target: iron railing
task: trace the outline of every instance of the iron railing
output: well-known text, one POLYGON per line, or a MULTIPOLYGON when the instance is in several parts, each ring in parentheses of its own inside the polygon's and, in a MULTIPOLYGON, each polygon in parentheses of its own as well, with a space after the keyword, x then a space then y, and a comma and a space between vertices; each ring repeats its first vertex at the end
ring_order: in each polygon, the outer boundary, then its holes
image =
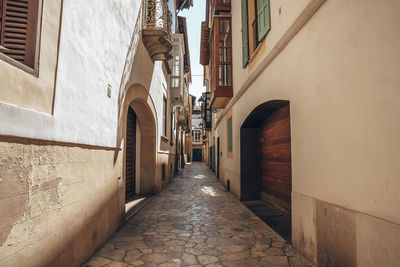
POLYGON ((170 39, 172 32, 172 14, 168 8, 168 0, 144 0, 143 9, 144 7, 143 16, 143 30, 161 30, 165 32, 166 38, 170 39))

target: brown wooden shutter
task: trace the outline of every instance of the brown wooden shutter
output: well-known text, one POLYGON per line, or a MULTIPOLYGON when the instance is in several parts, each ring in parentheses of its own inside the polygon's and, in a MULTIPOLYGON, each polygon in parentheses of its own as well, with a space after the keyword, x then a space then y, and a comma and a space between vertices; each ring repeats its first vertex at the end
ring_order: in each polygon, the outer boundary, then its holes
POLYGON ((18 61, 30 67, 34 68, 35 62, 36 41, 38 14, 38 0, 3 0, 1 31, 1 44, 3 47, 0 52, 1 52, 18 61))

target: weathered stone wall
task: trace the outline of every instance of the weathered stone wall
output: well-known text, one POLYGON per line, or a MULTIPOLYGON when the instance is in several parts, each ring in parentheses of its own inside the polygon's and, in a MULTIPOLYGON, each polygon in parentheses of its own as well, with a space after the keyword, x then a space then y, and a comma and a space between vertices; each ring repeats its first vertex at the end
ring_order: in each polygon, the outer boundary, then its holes
POLYGON ((119 192, 123 194, 123 186, 121 176, 121 152, 117 154, 111 150, 107 150, 51 145, 28 145, 24 144, 0 142, 0 266, 74 266, 79 264, 92 254, 97 247, 105 242, 118 226, 125 208, 119 206, 119 192))
POLYGON ((293 221, 292 232, 292 241, 294 246, 312 261, 319 266, 397 266, 400 259, 398 252, 400 249, 400 225, 389 221, 346 208, 293 192, 292 195, 292 216, 293 221))

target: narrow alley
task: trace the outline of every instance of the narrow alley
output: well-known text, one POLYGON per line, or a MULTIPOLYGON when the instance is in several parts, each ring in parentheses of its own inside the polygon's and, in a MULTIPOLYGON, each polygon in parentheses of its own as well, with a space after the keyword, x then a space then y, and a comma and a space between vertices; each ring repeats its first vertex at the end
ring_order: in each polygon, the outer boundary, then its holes
POLYGON ((371 267, 398 267, 400 260, 400 104, 400 16, 400 1, 346 0, 96 0, 0 0, 0 267, 262 266, 371 267))
POLYGON ((127 266, 131 264, 135 266, 279 266, 312 266, 303 257, 298 255, 294 249, 229 193, 223 187, 216 179, 214 174, 202 163, 192 163, 170 182, 164 191, 158 195, 123 226, 104 247, 99 250, 84 266, 88 267, 105 266, 127 266))

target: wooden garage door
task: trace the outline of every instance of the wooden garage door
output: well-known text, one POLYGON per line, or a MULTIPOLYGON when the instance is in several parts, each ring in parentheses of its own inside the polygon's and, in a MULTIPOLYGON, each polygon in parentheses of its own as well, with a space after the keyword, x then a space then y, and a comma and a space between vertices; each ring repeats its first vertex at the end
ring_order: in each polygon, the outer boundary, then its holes
POLYGON ((262 178, 260 198, 290 216, 291 212, 291 193, 292 189, 291 166, 291 147, 290 124, 290 116, 289 105, 286 105, 271 114, 262 125, 260 133, 261 163, 261 172, 262 178))
POLYGON ((132 108, 129 106, 127 118, 126 142, 126 198, 125 196, 126 202, 132 199, 135 193, 135 172, 136 144, 136 115, 132 108))

